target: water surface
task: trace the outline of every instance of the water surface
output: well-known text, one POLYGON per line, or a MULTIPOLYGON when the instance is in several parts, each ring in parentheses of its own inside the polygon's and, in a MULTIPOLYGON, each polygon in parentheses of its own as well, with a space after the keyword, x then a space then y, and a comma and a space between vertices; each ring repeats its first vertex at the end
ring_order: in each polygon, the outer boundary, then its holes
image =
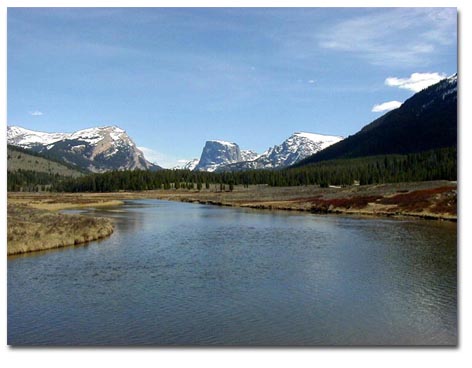
POLYGON ((368 219, 259 211, 152 200, 128 201, 123 207, 84 211, 97 216, 111 216, 116 222, 116 232, 107 239, 85 245, 8 258, 8 345, 359 345, 449 345, 457 343, 456 248, 457 224, 431 221, 402 221, 387 219, 368 219))

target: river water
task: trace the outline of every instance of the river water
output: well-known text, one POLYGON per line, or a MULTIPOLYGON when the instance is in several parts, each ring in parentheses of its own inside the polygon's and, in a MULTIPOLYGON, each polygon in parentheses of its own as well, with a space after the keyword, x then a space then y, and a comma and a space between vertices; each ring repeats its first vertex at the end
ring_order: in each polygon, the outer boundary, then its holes
POLYGON ((154 200, 136 200, 119 207, 80 211, 95 216, 112 217, 116 223, 114 234, 110 238, 84 245, 8 258, 8 345, 336 345, 453 345, 457 343, 457 276, 456 257, 457 227, 455 223, 428 221, 341 217, 249 210, 154 200))

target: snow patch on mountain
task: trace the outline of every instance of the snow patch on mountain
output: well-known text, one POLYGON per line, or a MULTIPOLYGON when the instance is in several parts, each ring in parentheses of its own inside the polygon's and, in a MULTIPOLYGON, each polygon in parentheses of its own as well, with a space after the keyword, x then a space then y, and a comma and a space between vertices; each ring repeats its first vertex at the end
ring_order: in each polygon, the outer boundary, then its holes
POLYGON ((7 139, 8 143, 13 145, 20 146, 26 148, 30 148, 35 145, 47 145, 58 141, 66 138, 68 134, 64 133, 52 133, 40 132, 27 129, 17 126, 7 126, 7 139))
POLYGON ((252 161, 259 157, 259 154, 256 152, 252 150, 241 150, 241 161, 252 161))
POLYGON ((198 158, 194 158, 194 159, 187 161, 180 165, 177 165, 172 168, 174 170, 189 170, 191 171, 195 169, 199 162, 199 160, 198 158))

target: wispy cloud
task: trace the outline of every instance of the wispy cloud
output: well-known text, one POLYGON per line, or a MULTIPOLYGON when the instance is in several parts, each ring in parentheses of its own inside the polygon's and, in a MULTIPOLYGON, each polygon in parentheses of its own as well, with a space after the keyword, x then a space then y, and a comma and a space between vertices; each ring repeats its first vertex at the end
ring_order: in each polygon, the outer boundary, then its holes
POLYGON ((380 112, 389 111, 397 108, 401 106, 402 104, 401 102, 397 101, 389 101, 383 103, 374 105, 371 111, 374 112, 380 112))
POLYGON ((406 89, 414 92, 418 92, 432 85, 437 83, 447 76, 444 74, 435 73, 415 73, 411 74, 409 78, 404 78, 390 77, 385 80, 385 85, 390 86, 397 87, 402 89, 406 89))
POLYGON ((29 112, 30 115, 33 116, 42 116, 43 114, 43 112, 36 110, 34 111, 29 112))
POLYGON ((441 46, 454 43, 457 37, 456 24, 457 14, 454 8, 407 8, 384 11, 371 10, 368 14, 351 18, 337 24, 333 28, 322 35, 319 42, 320 47, 340 51, 349 52, 367 60, 372 64, 381 65, 399 65, 400 63, 409 65, 428 64, 431 54, 440 52, 441 46))

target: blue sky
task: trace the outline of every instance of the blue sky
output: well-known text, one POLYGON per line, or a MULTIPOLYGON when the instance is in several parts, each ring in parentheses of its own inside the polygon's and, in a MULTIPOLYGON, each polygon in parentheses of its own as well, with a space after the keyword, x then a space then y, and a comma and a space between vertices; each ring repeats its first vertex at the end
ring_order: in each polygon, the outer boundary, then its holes
POLYGON ((337 8, 223 9, 193 8, 166 9, 152 8, 8 8, 8 124, 43 131, 73 131, 94 126, 117 125, 125 129, 150 159, 165 167, 171 167, 179 161, 199 157, 206 139, 220 139, 236 142, 244 149, 254 149, 260 153, 298 131, 347 136, 402 102, 422 88, 457 71, 457 14, 455 8, 337 8))

